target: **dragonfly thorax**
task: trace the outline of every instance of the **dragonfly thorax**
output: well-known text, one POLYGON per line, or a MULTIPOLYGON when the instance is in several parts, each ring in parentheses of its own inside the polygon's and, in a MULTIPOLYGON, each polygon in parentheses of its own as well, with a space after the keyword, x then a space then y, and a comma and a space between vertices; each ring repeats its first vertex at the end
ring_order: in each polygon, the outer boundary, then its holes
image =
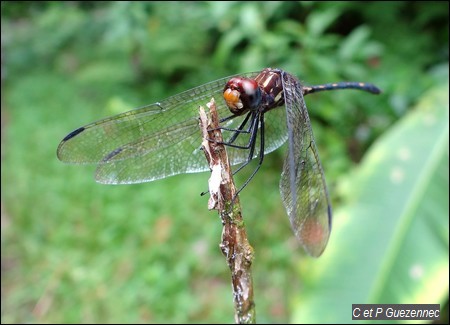
POLYGON ((266 68, 259 73, 254 79, 259 85, 262 90, 263 95, 265 103, 265 111, 284 105, 284 95, 282 77, 282 71, 278 69, 266 68))

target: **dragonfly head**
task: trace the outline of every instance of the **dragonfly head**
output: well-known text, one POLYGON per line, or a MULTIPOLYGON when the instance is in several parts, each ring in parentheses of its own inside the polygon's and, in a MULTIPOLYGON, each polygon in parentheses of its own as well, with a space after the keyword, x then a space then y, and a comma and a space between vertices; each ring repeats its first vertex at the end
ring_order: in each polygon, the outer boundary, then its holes
POLYGON ((241 77, 234 77, 228 81, 224 88, 223 96, 230 111, 234 114, 239 115, 243 114, 248 111, 256 108, 260 105, 262 96, 260 88, 255 80, 241 77))

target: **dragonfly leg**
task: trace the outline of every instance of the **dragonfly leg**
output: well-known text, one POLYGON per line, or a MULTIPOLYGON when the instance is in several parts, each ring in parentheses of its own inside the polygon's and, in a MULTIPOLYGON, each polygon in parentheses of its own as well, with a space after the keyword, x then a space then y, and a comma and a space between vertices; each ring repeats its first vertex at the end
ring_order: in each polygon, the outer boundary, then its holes
MULTIPOLYGON (((212 139, 208 139, 208 141, 216 142, 216 143, 228 145, 232 144, 237 138, 240 134, 244 133, 247 134, 251 132, 251 127, 246 130, 244 130, 245 125, 247 124, 249 119, 252 115, 250 111, 245 118, 241 123, 237 129, 233 129, 220 126, 217 129, 234 132, 230 139, 228 141, 218 142, 212 139)), ((237 116, 238 115, 232 115, 228 117, 221 120, 220 123, 231 119, 237 116)), ((248 149, 248 147, 243 147, 243 149, 248 149)), ((210 129, 211 131, 216 129, 210 129)))
MULTIPOLYGON (((248 157, 246 162, 242 165, 237 170, 233 172, 233 175, 246 166, 251 160, 253 156, 256 140, 255 142, 258 129, 258 113, 252 113, 250 112, 245 118, 244 120, 237 129, 227 129, 220 127, 218 128, 222 130, 224 129, 226 130, 235 131, 231 139, 227 142, 223 142, 217 141, 213 139, 207 139, 208 141, 229 146, 236 148, 245 150, 246 149, 250 149, 250 153, 248 157), (232 142, 234 142, 240 133, 252 133, 248 145, 244 146, 233 145, 232 142), (252 119, 252 123, 248 129, 249 130, 241 131, 245 126, 250 118, 250 116, 256 116, 252 119)), ((209 192, 208 191, 201 192, 201 197, 209 192)), ((235 115, 229 117, 222 120, 223 121, 235 117, 235 115)))
POLYGON ((252 138, 256 136, 253 133, 255 129, 257 132, 258 124, 258 120, 259 112, 253 111, 248 114, 244 120, 237 129, 231 129, 220 127, 221 130, 232 131, 234 132, 231 138, 227 141, 222 141, 222 142, 211 139, 206 139, 209 141, 235 148, 240 149, 250 149, 252 145, 252 138), (250 134, 252 135, 247 145, 237 145, 233 143, 241 133, 250 134), (247 130, 243 130, 249 119, 253 122, 247 130))
MULTIPOLYGON (((260 125, 260 144, 259 161, 257 166, 250 176, 235 194, 233 198, 233 201, 241 191, 245 188, 261 167, 264 157, 264 118, 262 113, 258 113, 252 124, 250 128, 251 136, 249 143, 247 147, 240 147, 224 143, 223 144, 244 149, 251 149, 246 161, 236 170, 232 172, 234 176, 235 175, 252 161, 256 143, 256 138, 258 131, 258 122, 260 125)), ((202 196, 208 193, 207 191, 201 193, 202 196)))
MULTIPOLYGON (((264 114, 260 114, 258 119, 260 122, 260 148, 258 165, 249 177, 236 193, 235 192, 235 197, 244 189, 253 178, 259 170, 263 162, 264 156, 264 145, 265 147, 264 138, 264 114)), ((253 138, 252 150, 246 162, 236 170, 233 174, 234 175, 243 168, 247 165, 249 164, 252 159, 255 147, 256 141, 256 132, 254 132, 255 136, 253 138)))
POLYGON ((250 116, 254 115, 250 112, 249 112, 243 121, 239 126, 237 129, 231 129, 223 127, 221 127, 221 130, 232 131, 234 132, 232 136, 227 142, 228 143, 233 143, 241 133, 250 133, 250 128, 246 130, 244 130, 244 128, 248 121, 250 117, 250 116))

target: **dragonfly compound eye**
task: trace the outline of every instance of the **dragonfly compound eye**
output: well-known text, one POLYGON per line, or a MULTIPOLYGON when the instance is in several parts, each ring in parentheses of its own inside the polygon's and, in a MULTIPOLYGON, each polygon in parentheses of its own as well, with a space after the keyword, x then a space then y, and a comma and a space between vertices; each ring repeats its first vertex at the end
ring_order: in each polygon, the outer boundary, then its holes
POLYGON ((262 96, 261 91, 256 81, 251 79, 239 77, 236 77, 229 80, 225 86, 223 95, 228 107, 233 114, 240 115, 250 110, 258 107, 261 101, 262 96))

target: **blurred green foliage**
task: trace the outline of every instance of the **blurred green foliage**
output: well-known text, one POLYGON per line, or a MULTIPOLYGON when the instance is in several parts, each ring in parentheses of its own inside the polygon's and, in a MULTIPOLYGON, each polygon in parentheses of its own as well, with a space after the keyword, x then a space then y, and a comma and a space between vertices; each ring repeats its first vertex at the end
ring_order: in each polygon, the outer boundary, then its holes
MULTIPOLYGON (((448 83, 448 2, 85 2, 2 2, 2 323, 105 322, 233 322, 233 309, 228 269, 219 249, 221 226, 217 214, 206 210, 206 198, 198 195, 206 189, 208 173, 178 176, 152 183, 129 186, 101 186, 92 180, 93 167, 65 166, 57 160, 55 153, 59 141, 70 131, 93 120, 157 101, 165 97, 226 75, 259 70, 268 66, 282 68, 309 84, 348 80, 372 82, 384 90, 380 96, 348 91, 317 94, 306 99, 336 213, 336 233, 342 233, 346 210, 354 197, 360 197, 345 186, 370 147, 399 121, 420 101, 424 107, 424 95, 448 83)), ((294 238, 279 197, 278 184, 283 158, 283 149, 267 156, 261 171, 241 195, 250 242, 255 248, 254 276, 257 322, 285 322, 303 312, 307 315, 315 310, 311 305, 323 297, 341 299, 339 287, 349 273, 358 279, 365 270, 355 261, 342 273, 332 273, 339 286, 331 288, 333 282, 308 279, 308 270, 319 270, 335 259, 352 260, 352 251, 329 248, 325 253, 323 262, 304 257, 294 238), (304 288, 308 302, 300 305, 304 288)), ((432 265, 448 260, 448 219, 435 235, 440 241, 442 250, 432 265)), ((432 201, 431 218, 448 218, 448 198, 432 201)), ((442 141, 447 141, 447 160, 442 161, 445 170, 435 193, 448 192, 448 125, 442 141)), ((373 248, 387 239, 367 228, 359 230, 373 248)), ((376 295, 395 303, 395 287, 376 295)), ((423 137, 413 133, 403 140, 412 145, 423 137)), ((410 288, 411 297, 419 295, 424 282, 410 288)), ((437 174, 419 169, 417 173, 432 180, 437 174)), ((374 174, 383 170, 383 164, 373 163, 370 168, 374 174)), ((326 322, 329 316, 316 315, 309 321, 326 322)), ((430 303, 446 303, 435 296, 427 292, 430 303)), ((392 191, 391 201, 398 197, 405 199, 405 193, 392 191)), ((359 244, 355 249, 364 252, 365 244, 359 244)), ((243 173, 237 181, 242 183, 247 175, 243 173)), ((448 95, 443 104, 448 113, 448 95)), ((414 254, 405 245, 401 250, 414 254)))

